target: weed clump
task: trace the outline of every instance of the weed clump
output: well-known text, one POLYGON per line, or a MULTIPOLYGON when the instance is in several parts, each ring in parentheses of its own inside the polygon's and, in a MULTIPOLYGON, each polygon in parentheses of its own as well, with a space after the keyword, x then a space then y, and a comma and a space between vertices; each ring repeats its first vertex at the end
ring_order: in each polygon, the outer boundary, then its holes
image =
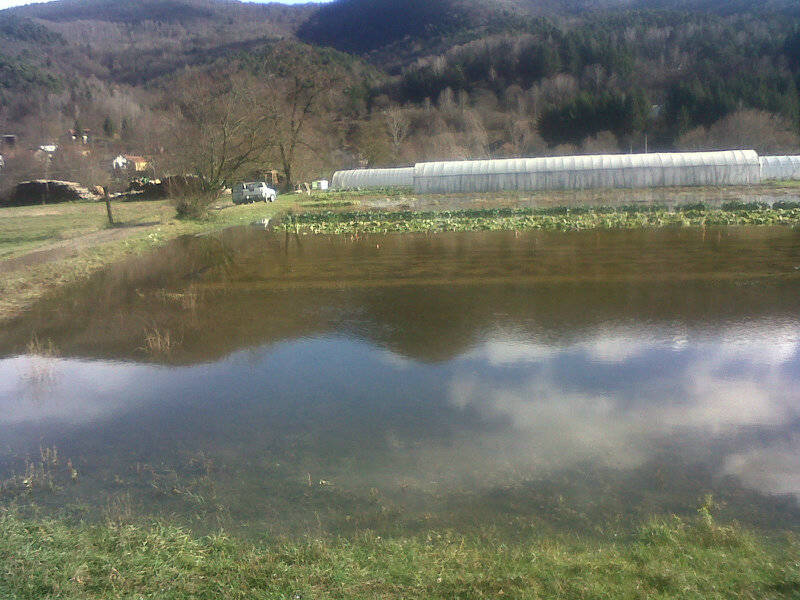
POLYGON ((59 455, 58 449, 54 446, 40 447, 38 460, 25 459, 21 472, 0 481, 0 498, 7 499, 13 499, 39 492, 53 492, 57 491, 67 484, 78 480, 78 472, 75 468, 71 459, 63 460, 59 455))
POLYGON ((47 338, 46 342, 40 339, 35 332, 26 346, 27 355, 44 358, 53 358, 58 356, 58 350, 51 339, 47 338))
POLYGON ((170 355, 178 344, 177 340, 173 336, 171 332, 167 329, 160 329, 156 327, 145 329, 144 336, 144 344, 141 348, 144 352, 153 357, 166 357, 170 355))

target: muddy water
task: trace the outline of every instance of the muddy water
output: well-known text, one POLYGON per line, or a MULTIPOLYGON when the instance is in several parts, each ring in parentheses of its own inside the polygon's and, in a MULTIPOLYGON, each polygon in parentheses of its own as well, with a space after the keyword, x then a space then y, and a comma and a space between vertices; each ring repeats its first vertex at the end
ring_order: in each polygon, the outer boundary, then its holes
POLYGON ((0 503, 90 518, 169 518, 206 530, 223 528, 253 534, 347 532, 366 527, 388 532, 453 527, 466 530, 490 524, 510 533, 543 528, 588 532, 624 529, 653 513, 692 513, 703 495, 713 493, 723 516, 768 529, 800 528, 800 234, 786 229, 742 228, 729 230, 615 231, 569 233, 508 233, 368 236, 363 238, 283 236, 253 229, 179 241, 154 255, 119 266, 47 300, 0 333, 0 503))

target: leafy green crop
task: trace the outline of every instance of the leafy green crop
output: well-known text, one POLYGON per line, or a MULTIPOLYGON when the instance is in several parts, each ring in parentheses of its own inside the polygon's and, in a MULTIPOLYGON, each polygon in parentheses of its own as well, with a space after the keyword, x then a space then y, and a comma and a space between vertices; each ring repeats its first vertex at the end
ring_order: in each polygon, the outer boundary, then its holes
POLYGON ((800 225, 800 207, 784 208, 768 208, 758 203, 736 204, 730 203, 720 209, 710 209, 702 205, 689 205, 670 210, 662 206, 640 205, 604 207, 507 208, 432 212, 398 211, 393 212, 363 211, 335 212, 331 211, 290 214, 278 225, 279 229, 306 234, 347 234, 370 233, 515 230, 547 230, 570 231, 590 229, 623 229, 752 225, 789 226, 794 227, 800 225))

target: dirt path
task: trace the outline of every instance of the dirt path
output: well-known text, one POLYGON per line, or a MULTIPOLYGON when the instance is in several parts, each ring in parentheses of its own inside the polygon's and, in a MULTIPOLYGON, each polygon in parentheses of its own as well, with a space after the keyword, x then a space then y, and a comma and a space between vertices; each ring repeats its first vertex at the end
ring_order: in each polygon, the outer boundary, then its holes
POLYGON ((156 222, 138 224, 131 226, 124 226, 99 231, 78 237, 52 243, 22 255, 0 261, 0 274, 12 272, 24 268, 43 264, 75 256, 82 250, 97 245, 125 239, 141 232, 143 228, 159 224, 156 222))

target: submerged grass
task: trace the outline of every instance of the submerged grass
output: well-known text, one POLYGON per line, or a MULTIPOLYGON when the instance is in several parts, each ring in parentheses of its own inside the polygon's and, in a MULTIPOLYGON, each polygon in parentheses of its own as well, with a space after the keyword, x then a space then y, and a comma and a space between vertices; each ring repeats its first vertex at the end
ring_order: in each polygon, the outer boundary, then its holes
POLYGON ((150 329, 145 329, 144 345, 141 349, 147 354, 152 357, 165 357, 171 354, 177 343, 174 337, 169 330, 160 330, 157 326, 150 329))
POLYGON ((309 212, 298 214, 288 214, 278 227, 284 230, 307 234, 349 234, 403 232, 487 231, 494 230, 543 230, 572 231, 590 229, 623 229, 752 225, 787 226, 795 227, 800 225, 800 206, 787 203, 771 208, 759 203, 745 203, 731 202, 719 208, 709 208, 702 204, 687 205, 671 209, 655 205, 640 205, 604 207, 505 208, 430 212, 396 211, 309 212))
POLYGON ((694 521, 654 519, 624 539, 583 540, 577 537, 553 536, 510 543, 489 529, 472 537, 445 530, 415 536, 383 538, 365 530, 352 537, 268 541, 255 545, 221 534, 198 537, 172 526, 154 525, 147 527, 109 523, 102 525, 71 524, 63 520, 25 519, 8 512, 0 516, 0 598, 27 599, 193 598, 338 599, 417 598, 422 599, 533 598, 796 598, 800 592, 800 547, 795 539, 764 541, 736 526, 721 527, 702 514, 694 521))

